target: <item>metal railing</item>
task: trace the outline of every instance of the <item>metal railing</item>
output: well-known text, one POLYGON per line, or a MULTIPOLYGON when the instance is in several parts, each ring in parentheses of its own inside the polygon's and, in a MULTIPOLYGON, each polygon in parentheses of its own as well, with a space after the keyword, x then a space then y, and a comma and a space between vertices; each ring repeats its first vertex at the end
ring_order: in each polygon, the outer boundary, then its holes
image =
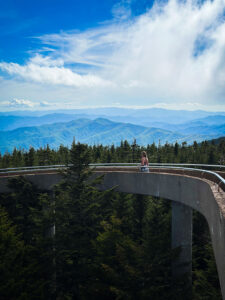
MULTIPOLYGON (((220 169, 225 171, 225 165, 220 165, 202 164, 182 163, 149 163, 149 167, 160 166, 165 167, 163 166, 179 167, 179 166, 183 167, 187 167, 189 166, 194 167, 209 168, 213 168, 220 169)), ((20 167, 8 168, 4 168, 0 169, 0 172, 14 171, 19 170, 29 170, 36 169, 63 168, 69 166, 71 166, 71 164, 66 165, 62 164, 58 164, 56 165, 45 165, 35 166, 31 166, 25 167, 27 166, 20 167)), ((89 166, 136 166, 136 167, 140 165, 140 163, 90 163, 89 166)))

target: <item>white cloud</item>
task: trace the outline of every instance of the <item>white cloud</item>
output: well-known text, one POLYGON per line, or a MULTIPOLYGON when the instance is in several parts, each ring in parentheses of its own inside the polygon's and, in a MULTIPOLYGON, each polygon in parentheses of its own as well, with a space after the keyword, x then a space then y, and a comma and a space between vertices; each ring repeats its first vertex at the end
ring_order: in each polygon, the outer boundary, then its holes
POLYGON ((40 107, 48 107, 54 104, 50 104, 50 103, 46 101, 42 101, 41 103, 40 101, 40 107))
POLYGON ((21 77, 26 80, 30 80, 41 83, 46 84, 64 85, 68 86, 81 87, 85 87, 106 86, 111 84, 110 82, 100 78, 97 76, 90 74, 84 75, 80 75, 67 68, 55 66, 53 65, 57 65, 57 62, 52 61, 48 58, 42 58, 42 60, 40 56, 34 58, 27 64, 22 66, 16 63, 0 63, 0 68, 5 71, 12 75, 17 75, 21 77))
POLYGON ((24 99, 19 99, 15 98, 9 101, 6 101, 2 103, 4 107, 5 106, 12 108, 33 108, 35 105, 32 101, 24 99))
POLYGON ((116 19, 120 21, 128 19, 130 16, 131 18, 132 12, 130 6, 131 2, 130 4, 131 1, 122 1, 115 4, 112 9, 112 13, 115 21, 115 19, 116 19))
POLYGON ((0 101, 0 108, 4 110, 7 109, 11 110, 24 109, 29 110, 46 108, 47 109, 52 108, 54 105, 54 108, 57 108, 57 103, 52 103, 45 101, 40 101, 42 102, 37 101, 33 101, 26 99, 22 99, 14 98, 8 101, 0 101))
POLYGON ((25 80, 43 84, 60 85, 66 87, 76 88, 66 93, 64 88, 65 98, 73 100, 75 105, 80 105, 82 101, 86 104, 91 102, 90 98, 96 100, 99 105, 119 102, 123 105, 155 105, 160 102, 169 106, 178 103, 192 107, 224 105, 225 96, 225 22, 222 14, 225 8, 225 0, 204 1, 201 5, 198 0, 190 0, 184 1, 170 0, 165 4, 158 2, 146 13, 136 18, 129 18, 130 12, 126 12, 123 6, 114 7, 115 22, 106 23, 99 27, 81 32, 74 31, 70 32, 62 32, 58 34, 45 35, 39 38, 44 45, 24 66, 14 63, 0 63, 0 68, 13 76, 21 77, 25 80), (42 51, 47 47, 52 50, 45 55, 42 51), (84 87, 83 91, 77 87, 84 87))

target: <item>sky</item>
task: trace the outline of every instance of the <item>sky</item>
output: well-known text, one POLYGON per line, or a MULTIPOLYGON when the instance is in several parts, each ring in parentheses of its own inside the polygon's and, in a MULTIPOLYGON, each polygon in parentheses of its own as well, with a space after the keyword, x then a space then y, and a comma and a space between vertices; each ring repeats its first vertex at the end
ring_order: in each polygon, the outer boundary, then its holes
POLYGON ((160 107, 170 109, 186 109, 191 110, 202 109, 212 111, 225 111, 225 0, 111 0, 0 0, 0 111, 18 110, 31 109, 29 110, 66 109, 89 107, 160 107))

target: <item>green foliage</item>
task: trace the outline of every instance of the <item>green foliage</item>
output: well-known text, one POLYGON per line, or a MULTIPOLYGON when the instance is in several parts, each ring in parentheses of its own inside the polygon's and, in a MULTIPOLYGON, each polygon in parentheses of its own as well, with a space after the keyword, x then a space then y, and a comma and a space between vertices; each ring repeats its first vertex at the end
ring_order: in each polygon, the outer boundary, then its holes
POLYGON ((220 288, 216 266, 213 251, 211 239, 209 234, 209 230, 208 225, 204 217, 195 210, 193 221, 193 262, 193 293, 194 299, 199 300, 201 299, 212 300, 222 299, 221 295, 220 288))
MULTIPOLYGON (((22 177, 14 178, 9 181, 9 187, 14 191, 10 194, 1 196, 0 203, 6 210, 11 220, 9 224, 13 224, 13 230, 18 238, 19 237, 23 246, 23 255, 20 262, 19 271, 16 270, 17 261, 14 261, 15 265, 15 269, 13 263, 10 269, 11 271, 12 278, 14 278, 12 273, 14 272, 19 274, 18 284, 19 288, 15 289, 13 296, 9 296, 4 299, 51 299, 52 291, 53 253, 53 243, 52 238, 48 233, 53 224, 53 208, 50 203, 50 199, 48 195, 43 193, 42 194, 28 181, 22 177)), ((18 260, 15 256, 14 260, 18 260)))
POLYGON ((118 210, 113 211, 117 215, 113 215, 108 222, 104 221, 101 224, 104 231, 99 233, 95 243, 97 251, 97 259, 99 268, 97 281, 100 300, 101 299, 171 299, 170 280, 170 263, 171 259, 170 240, 168 237, 168 231, 170 227, 170 222, 168 216, 169 206, 165 207, 164 201, 154 200, 149 197, 145 199, 145 208, 140 215, 139 209, 138 219, 135 219, 136 197, 132 195, 132 204, 130 202, 133 212, 129 206, 130 213, 132 213, 132 220, 126 217, 118 218, 118 210), (148 226, 152 223, 152 210, 156 210, 158 214, 157 221, 159 226, 153 227, 148 226), (166 225, 163 235, 166 231, 166 240, 162 235, 161 229, 163 225, 166 225), (163 246, 155 242, 159 236, 163 246), (127 232, 128 224, 132 226, 129 233, 127 232), (142 231, 137 234, 140 228, 140 222, 142 231), (162 212, 167 210, 167 215, 162 212))
POLYGON ((8 215, 5 210, 0 205, 0 299, 19 299, 18 294, 24 293, 22 292, 23 281, 21 277, 23 272, 23 260, 25 252, 25 247, 20 235, 17 233, 16 228, 9 219, 8 215))

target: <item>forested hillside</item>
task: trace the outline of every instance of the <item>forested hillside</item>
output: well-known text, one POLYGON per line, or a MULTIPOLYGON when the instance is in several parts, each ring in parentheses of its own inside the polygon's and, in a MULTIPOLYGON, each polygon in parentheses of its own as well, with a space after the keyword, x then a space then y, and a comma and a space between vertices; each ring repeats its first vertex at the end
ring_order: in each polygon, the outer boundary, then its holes
POLYGON ((148 153, 151 162, 161 162, 224 163, 225 141, 223 140, 216 144, 207 142, 195 143, 191 146, 174 144, 162 146, 153 144, 144 148, 137 145, 134 140, 132 145, 125 141, 118 147, 89 146, 74 142, 69 149, 61 145, 58 150, 53 150, 48 147, 36 150, 32 148, 27 152, 15 149, 11 155, 7 153, 0 158, 1 167, 8 167, 42 165, 61 163, 71 164, 70 168, 64 172, 62 182, 55 187, 54 193, 50 194, 39 190, 24 178, 20 177, 9 180, 9 186, 13 192, 9 194, 0 196, 0 299, 6 300, 45 299, 69 300, 76 299, 176 299, 197 299, 219 300, 221 296, 215 262, 207 224, 204 218, 196 212, 194 213, 193 252, 193 292, 186 285, 186 277, 173 281, 171 274, 171 261, 179 255, 179 249, 171 250, 171 207, 169 201, 138 195, 120 194, 110 190, 100 193, 95 186, 102 180, 87 181, 92 172, 87 165, 91 162, 139 162, 141 151, 145 149, 148 153))
MULTIPOLYGON (((177 140, 184 140, 185 138, 182 134, 161 129, 156 128, 152 128, 126 123, 118 123, 110 121, 106 119, 99 118, 94 120, 84 119, 80 119, 65 123, 60 123, 31 127, 23 127, 10 131, 0 131, 0 152, 12 151, 14 147, 20 147, 28 150, 31 144, 36 150, 40 147, 44 147, 48 144, 50 144, 52 148, 57 148, 61 144, 70 145, 75 135, 79 142, 91 145, 99 144, 108 145, 115 143, 115 145, 119 145, 121 140, 126 139, 131 143, 135 136, 139 144, 145 145, 152 142, 161 140, 162 144, 169 140, 174 143, 177 140)), ((214 135, 215 137, 220 136, 220 131, 218 135, 214 135)))
POLYGON ((67 146, 71 144, 74 136, 76 136, 77 141, 91 145, 109 145, 113 144, 119 146, 121 140, 126 140, 131 144, 135 136, 139 145, 146 145, 154 142, 164 144, 168 141, 181 143, 186 141, 188 144, 193 143, 195 139, 198 142, 208 139, 218 138, 223 136, 225 132, 225 115, 219 115, 210 116, 200 119, 195 119, 188 122, 180 123, 177 113, 176 118, 172 118, 170 123, 167 118, 151 117, 145 114, 143 115, 136 111, 136 118, 130 119, 126 116, 104 116, 104 118, 88 114, 84 115, 80 114, 51 114, 37 117, 31 116, 0 116, 0 152, 3 153, 7 151, 12 152, 14 147, 20 148, 28 150, 31 145, 36 149, 47 146, 48 143, 52 148, 57 149, 62 144, 67 146))

